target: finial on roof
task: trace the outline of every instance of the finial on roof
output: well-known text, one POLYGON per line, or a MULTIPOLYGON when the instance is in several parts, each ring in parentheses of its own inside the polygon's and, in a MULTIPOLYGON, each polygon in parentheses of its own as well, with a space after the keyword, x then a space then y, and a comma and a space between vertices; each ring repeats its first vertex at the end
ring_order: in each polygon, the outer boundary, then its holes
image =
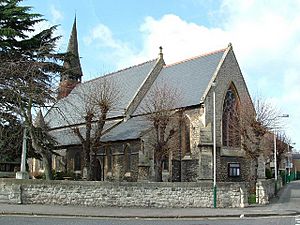
POLYGON ((162 51, 163 49, 161 45, 159 48, 159 57, 162 58, 163 58, 163 52, 162 51))
POLYGON ((232 43, 230 42, 229 41, 228 47, 232 48, 230 47, 232 47, 232 43))

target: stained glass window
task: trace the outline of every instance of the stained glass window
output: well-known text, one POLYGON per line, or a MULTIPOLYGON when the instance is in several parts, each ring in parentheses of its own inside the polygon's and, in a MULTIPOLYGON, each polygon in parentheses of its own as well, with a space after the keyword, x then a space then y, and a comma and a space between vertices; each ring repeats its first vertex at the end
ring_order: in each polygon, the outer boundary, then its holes
POLYGON ((223 105, 222 129, 223 145, 223 146, 230 147, 240 147, 241 143, 240 129, 239 120, 239 100, 234 87, 231 85, 226 94, 223 105))

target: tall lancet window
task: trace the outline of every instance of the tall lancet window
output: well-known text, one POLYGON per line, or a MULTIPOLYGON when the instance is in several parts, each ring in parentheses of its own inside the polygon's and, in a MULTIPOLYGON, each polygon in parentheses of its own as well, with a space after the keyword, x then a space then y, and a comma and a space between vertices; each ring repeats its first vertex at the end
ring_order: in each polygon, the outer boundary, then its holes
POLYGON ((239 109, 240 105, 238 96, 235 88, 233 84, 231 84, 228 90, 227 90, 223 105, 222 127, 222 132, 223 146, 228 147, 240 147, 241 145, 240 124, 239 119, 240 111, 239 109))

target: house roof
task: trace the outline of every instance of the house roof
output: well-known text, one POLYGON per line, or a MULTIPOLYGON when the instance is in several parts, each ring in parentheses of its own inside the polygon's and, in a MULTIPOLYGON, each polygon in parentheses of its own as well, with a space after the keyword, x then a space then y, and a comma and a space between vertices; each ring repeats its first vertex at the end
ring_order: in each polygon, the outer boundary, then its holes
POLYGON ((117 103, 115 108, 108 113, 108 118, 123 116, 127 107, 141 85, 147 77, 149 73, 155 65, 156 60, 153 60, 122 70, 82 83, 77 85, 68 96, 58 101, 47 114, 45 117, 45 121, 48 123, 49 127, 53 128, 65 126, 72 124, 84 123, 84 105, 83 99, 78 97, 76 93, 80 92, 84 92, 86 94, 90 92, 92 86, 96 86, 104 80, 102 79, 108 79, 113 82, 116 88, 120 93, 120 97, 117 103))
POLYGON ((226 50, 227 49, 222 49, 214 52, 196 57, 183 61, 170 65, 166 65, 162 70, 140 105, 135 111, 134 115, 137 115, 142 112, 143 105, 153 89, 157 86, 160 86, 166 84, 168 87, 173 88, 179 91, 180 99, 177 104, 176 108, 191 106, 200 104, 201 99, 204 95, 207 88, 226 50))

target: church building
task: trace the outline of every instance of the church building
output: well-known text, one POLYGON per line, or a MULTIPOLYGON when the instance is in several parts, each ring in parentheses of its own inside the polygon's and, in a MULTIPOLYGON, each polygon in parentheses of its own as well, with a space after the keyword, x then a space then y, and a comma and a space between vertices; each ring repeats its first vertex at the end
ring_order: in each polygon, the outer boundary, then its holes
MULTIPOLYGON (((177 117, 172 118, 172 125, 176 131, 171 141, 170 151, 164 159, 162 171, 162 180, 173 182, 199 182, 213 179, 213 172, 214 120, 215 118, 216 161, 217 181, 226 181, 237 182, 246 181, 251 174, 250 164, 246 157, 241 144, 241 138, 232 124, 237 124, 236 112, 240 110, 241 102, 252 102, 249 93, 231 44, 222 49, 207 53, 169 65, 165 63, 161 47, 158 52, 158 57, 140 64, 131 66, 86 82, 82 82, 83 75, 81 68, 78 48, 76 24, 75 19, 69 41, 68 50, 70 57, 65 60, 64 67, 68 69, 66 73, 61 74, 57 103, 51 108, 44 118, 50 129, 50 134, 55 137, 58 143, 56 151, 60 156, 53 156, 53 165, 56 170, 70 172, 84 178, 83 163, 83 150, 80 138, 74 133, 75 128, 85 135, 86 127, 84 117, 86 96, 94 94, 93 87, 99 87, 103 81, 111 81, 119 92, 119 97, 112 109, 108 112, 100 141, 101 145, 90 153, 91 160, 95 160, 95 166, 93 170, 97 181, 155 181, 155 163, 154 152, 151 137, 153 133, 153 125, 143 110, 143 106, 155 88, 166 84, 170 87, 177 90, 180 96, 172 110, 177 117), (78 94, 84 92, 84 97, 78 94)), ((96 131, 96 121, 92 121, 92 133, 96 131)))

